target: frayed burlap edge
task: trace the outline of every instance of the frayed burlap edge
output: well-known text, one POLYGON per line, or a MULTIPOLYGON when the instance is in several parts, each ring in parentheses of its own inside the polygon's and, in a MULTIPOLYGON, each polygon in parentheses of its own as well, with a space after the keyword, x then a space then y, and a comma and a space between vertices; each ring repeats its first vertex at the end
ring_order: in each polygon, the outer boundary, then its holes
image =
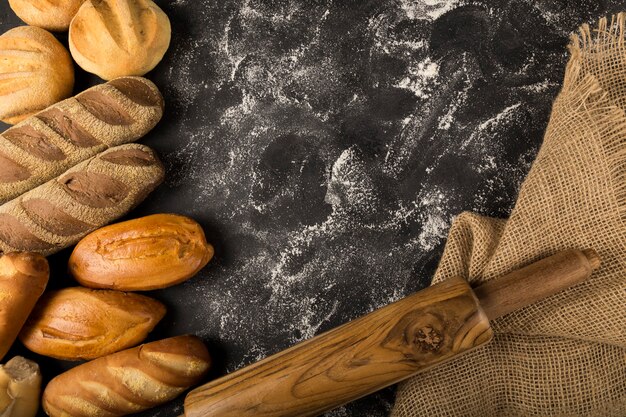
POLYGON ((624 13, 600 20, 596 29, 583 24, 578 35, 572 35, 569 49, 571 54, 561 92, 555 103, 544 143, 521 191, 515 208, 508 222, 466 213, 459 216, 452 227, 444 254, 433 283, 459 274, 473 283, 488 280, 564 248, 594 246, 604 258, 603 269, 588 282, 555 297, 494 322, 495 338, 491 345, 414 378, 400 387, 392 416, 603 416, 626 416, 626 263, 626 115, 626 50, 624 46, 624 13))

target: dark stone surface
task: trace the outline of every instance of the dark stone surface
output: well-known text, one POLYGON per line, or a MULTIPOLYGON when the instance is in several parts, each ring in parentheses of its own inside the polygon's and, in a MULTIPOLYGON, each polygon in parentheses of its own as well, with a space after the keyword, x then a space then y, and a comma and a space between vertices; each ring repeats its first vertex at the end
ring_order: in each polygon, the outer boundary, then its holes
MULTIPOLYGON (((565 68, 567 36, 581 24, 620 10, 620 1, 532 1, 344 0, 243 0, 205 1, 158 1, 173 21, 173 43, 165 59, 149 76, 161 88, 168 104, 163 122, 141 142, 156 148, 167 166, 167 181, 128 217, 160 212, 186 213, 201 222, 218 253, 214 261, 196 277, 180 286, 150 293, 167 304, 170 312, 149 339, 187 333, 197 334, 207 342, 215 358, 214 376, 234 370, 427 286, 444 246, 446 233, 454 216, 466 209, 488 215, 506 216, 537 151, 565 68)), ((331 416, 386 416, 394 401, 392 388, 327 414, 331 416)), ((68 250, 50 258, 54 270, 51 287, 74 285, 65 273, 68 250)), ((46 380, 73 365, 27 354, 19 345, 13 350, 40 361, 46 380)), ((141 416, 173 416, 182 413, 182 398, 141 416)), ((0 5, 0 27, 3 31, 20 24, 4 1, 0 5)), ((76 91, 100 81, 78 71, 76 91)))

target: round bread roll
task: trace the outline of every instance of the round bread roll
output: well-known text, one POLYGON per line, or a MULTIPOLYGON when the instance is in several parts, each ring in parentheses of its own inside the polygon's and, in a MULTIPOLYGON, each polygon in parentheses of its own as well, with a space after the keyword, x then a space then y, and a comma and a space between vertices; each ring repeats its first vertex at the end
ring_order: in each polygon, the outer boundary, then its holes
POLYGON ((0 36, 0 120, 6 123, 15 124, 40 111, 72 95, 74 82, 74 70, 72 61, 68 52, 54 36, 45 30, 37 27, 21 26, 10 30, 0 36))
POLYGON ((171 35, 171 26, 167 16, 152 0, 86 0, 70 24, 69 43, 71 53, 77 64, 87 71, 93 73, 106 80, 124 76, 142 76, 151 70, 160 62, 169 46, 171 35))
POLYGON ((30 25, 40 27, 52 31, 66 31, 69 27, 71 21, 85 0, 64 0, 60 1, 40 0, 9 0, 10 6, 20 19, 30 25))

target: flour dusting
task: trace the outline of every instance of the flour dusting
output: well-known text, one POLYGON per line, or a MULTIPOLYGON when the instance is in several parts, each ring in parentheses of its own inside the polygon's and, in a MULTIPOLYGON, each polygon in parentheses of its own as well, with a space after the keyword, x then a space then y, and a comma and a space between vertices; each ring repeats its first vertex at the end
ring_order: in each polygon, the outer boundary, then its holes
MULTIPOLYGON (((232 371, 401 298, 429 284, 454 217, 466 210, 501 217, 508 215, 540 143, 565 57, 553 40, 563 20, 546 13, 545 19, 534 5, 523 2, 498 4, 478 1, 409 0, 369 2, 233 0, 209 3, 189 19, 173 44, 167 96, 172 98, 171 121, 165 121, 167 132, 177 144, 163 150, 168 172, 167 188, 173 201, 161 202, 160 210, 178 211, 200 220, 217 249, 216 260, 195 279, 179 287, 171 305, 184 305, 194 299, 194 314, 185 314, 178 326, 218 344, 227 355, 224 371, 232 371)), ((387 416, 394 396, 384 393, 334 411, 327 416, 387 416)), ((192 2, 177 0, 170 4, 176 10, 192 7, 192 2)), ((541 6, 555 12, 545 1, 541 6)))

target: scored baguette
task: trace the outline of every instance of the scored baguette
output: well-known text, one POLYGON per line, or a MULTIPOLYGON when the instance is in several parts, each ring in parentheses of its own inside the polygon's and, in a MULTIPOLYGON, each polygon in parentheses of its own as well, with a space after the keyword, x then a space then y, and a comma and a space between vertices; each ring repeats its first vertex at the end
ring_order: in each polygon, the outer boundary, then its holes
POLYGON ((109 149, 98 155, 77 165, 58 177, 0 206, 0 251, 7 253, 17 251, 37 252, 47 256, 75 243, 88 233, 113 221, 122 216, 139 203, 163 181, 164 169, 155 152, 146 146, 137 144, 128 144, 109 149))
POLYGON ((80 287, 74 287, 60 290, 47 292, 37 303, 19 335, 21 342, 30 350, 39 354, 59 359, 68 360, 93 359, 137 345, 142 342, 164 316, 166 312, 165 306, 157 300, 141 295, 116 291, 102 290, 98 291, 80 287))
POLYGON ((42 111, 0 134, 0 205, 57 176, 78 163, 88 159, 108 148, 137 140, 150 131, 162 117, 164 105, 163 99, 157 87, 147 79, 136 77, 123 77, 91 88, 73 97, 58 103, 42 111))
POLYGON ((78 366, 54 378, 45 389, 42 402, 45 412, 52 417, 87 417, 100 416, 115 417, 140 412, 172 400, 190 387, 200 383, 210 367, 211 359, 205 346, 197 337, 188 335, 165 339, 109 355, 78 366))
POLYGON ((0 361, 6 355, 39 298, 43 294, 49 278, 49 268, 47 260, 41 255, 34 253, 10 253, 0 257, 0 361))

